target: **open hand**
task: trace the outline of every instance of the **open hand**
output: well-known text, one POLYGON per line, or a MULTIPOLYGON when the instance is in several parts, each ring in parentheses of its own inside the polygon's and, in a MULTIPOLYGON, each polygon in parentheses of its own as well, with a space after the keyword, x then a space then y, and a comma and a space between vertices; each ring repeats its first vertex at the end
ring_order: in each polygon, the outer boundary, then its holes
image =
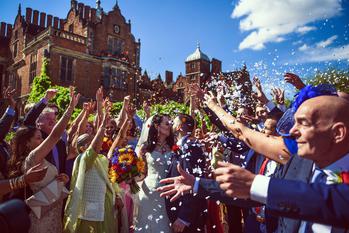
POLYGON ((45 97, 43 97, 49 101, 53 99, 57 93, 59 91, 56 89, 48 89, 45 94, 45 97))
POLYGON ((284 90, 280 88, 272 88, 271 91, 272 89, 272 93, 271 93, 273 97, 273 98, 277 104, 282 105, 284 104, 284 90))
POLYGON ((12 107, 10 108, 15 108, 16 106, 16 102, 14 98, 14 96, 16 89, 12 89, 12 91, 10 87, 8 87, 4 90, 3 94, 4 98, 8 101, 8 104, 12 107))
POLYGON ((181 196, 191 191, 194 185, 195 181, 195 177, 192 175, 183 170, 179 164, 178 163, 177 168, 177 169, 180 174, 180 176, 163 179, 159 182, 162 184, 167 184, 167 185, 157 188, 157 192, 161 192, 160 197, 168 197, 173 195, 173 197, 169 200, 172 202, 176 200, 181 196))
POLYGON ((289 73, 285 73, 284 78, 284 80, 288 83, 292 84, 294 86, 299 90, 305 87, 305 85, 298 75, 291 73, 287 72, 289 73))
POLYGON ((72 86, 70 86, 70 107, 74 109, 77 105, 79 101, 80 95, 79 93, 77 94, 74 93, 74 89, 76 89, 72 86))
POLYGON ((216 105, 217 105, 217 100, 216 98, 210 90, 206 95, 205 93, 204 99, 205 99, 204 103, 210 108, 216 105))

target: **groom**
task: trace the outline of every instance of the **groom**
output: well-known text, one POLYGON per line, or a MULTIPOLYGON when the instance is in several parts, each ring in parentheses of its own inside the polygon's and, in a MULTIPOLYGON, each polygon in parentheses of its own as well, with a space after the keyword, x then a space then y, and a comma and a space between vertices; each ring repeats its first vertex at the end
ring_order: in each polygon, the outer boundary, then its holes
MULTIPOLYGON (((197 177, 204 177, 205 161, 204 153, 200 146, 200 143, 191 137, 193 131, 195 127, 195 121, 191 116, 184 114, 180 114, 174 119, 173 130, 177 138, 177 145, 173 147, 173 155, 169 166, 167 178, 171 177, 175 177, 179 175, 177 168, 178 162, 184 170, 197 177)), ((203 232, 205 224, 205 214, 207 207, 206 201, 204 198, 200 198, 191 194, 185 194, 177 200, 170 203, 170 199, 166 199, 166 207, 169 218, 171 222, 173 231, 176 232, 183 232, 187 233, 196 232, 203 232)))

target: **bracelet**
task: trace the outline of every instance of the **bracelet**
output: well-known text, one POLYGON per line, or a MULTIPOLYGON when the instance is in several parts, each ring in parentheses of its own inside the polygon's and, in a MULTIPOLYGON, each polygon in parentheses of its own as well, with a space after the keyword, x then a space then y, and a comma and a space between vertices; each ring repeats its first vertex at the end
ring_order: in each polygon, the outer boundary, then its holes
POLYGON ((13 190, 14 190, 14 183, 13 185, 14 179, 9 179, 10 189, 13 190))
POLYGON ((24 175, 23 175, 18 178, 19 188, 24 188, 26 185, 24 177, 24 175))

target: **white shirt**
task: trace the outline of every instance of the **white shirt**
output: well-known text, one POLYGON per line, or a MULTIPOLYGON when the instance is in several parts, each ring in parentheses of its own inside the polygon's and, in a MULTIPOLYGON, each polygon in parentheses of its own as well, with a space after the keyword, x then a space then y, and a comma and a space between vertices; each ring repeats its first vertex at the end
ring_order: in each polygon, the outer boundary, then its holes
MULTIPOLYGON (((252 183, 250 191, 250 195, 252 200, 257 201, 266 205, 267 201, 268 187, 269 187, 270 177, 263 176, 261 175, 257 175, 252 183)), ((349 153, 345 155, 345 156, 321 170, 327 175, 326 184, 330 184, 334 182, 332 182, 334 172, 349 171, 349 153)), ((312 226, 313 233, 330 233, 332 227, 328 225, 314 223, 312 226)), ((306 222, 302 221, 299 231, 299 233, 303 233, 306 222)), ((315 182, 314 181, 319 173, 315 172, 314 173, 311 178, 311 182, 315 182)))

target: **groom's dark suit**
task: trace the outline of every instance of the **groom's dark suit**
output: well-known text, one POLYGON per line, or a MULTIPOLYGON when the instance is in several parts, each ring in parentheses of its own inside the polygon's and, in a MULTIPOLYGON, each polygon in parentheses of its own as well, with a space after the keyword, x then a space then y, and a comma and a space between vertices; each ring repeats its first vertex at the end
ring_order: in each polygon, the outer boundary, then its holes
MULTIPOLYGON (((185 227, 184 232, 188 233, 191 232, 203 232, 205 223, 205 214, 207 207, 207 202, 205 198, 201 198, 197 196, 190 194, 185 194, 176 201, 171 203, 168 198, 166 201, 166 207, 169 218, 172 224, 176 221, 177 218, 181 219, 184 222, 190 224, 189 227, 185 227)), ((169 166, 168 173, 168 177, 175 177, 180 175, 177 169, 178 162, 184 170, 197 177, 204 177, 205 173, 205 157, 199 143, 196 141, 187 137, 188 138, 184 138, 183 143, 179 147, 181 148, 175 152, 174 152, 169 166)))

